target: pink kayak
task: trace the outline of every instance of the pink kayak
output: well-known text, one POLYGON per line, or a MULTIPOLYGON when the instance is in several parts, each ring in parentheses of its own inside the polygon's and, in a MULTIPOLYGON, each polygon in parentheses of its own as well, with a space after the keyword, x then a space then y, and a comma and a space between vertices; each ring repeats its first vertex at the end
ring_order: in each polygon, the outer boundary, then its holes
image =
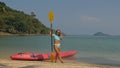
MULTIPOLYGON (((21 53, 13 54, 13 55, 9 57, 13 60, 30 60, 34 61, 39 60, 49 60, 51 55, 51 53, 44 53, 46 54, 42 53, 44 54, 34 53, 28 52, 25 52, 21 53)), ((60 55, 63 59, 64 58, 70 57, 76 54, 78 52, 76 51, 67 51, 65 52, 61 52, 60 55)), ((54 58, 56 56, 55 52, 54 54, 54 58)))

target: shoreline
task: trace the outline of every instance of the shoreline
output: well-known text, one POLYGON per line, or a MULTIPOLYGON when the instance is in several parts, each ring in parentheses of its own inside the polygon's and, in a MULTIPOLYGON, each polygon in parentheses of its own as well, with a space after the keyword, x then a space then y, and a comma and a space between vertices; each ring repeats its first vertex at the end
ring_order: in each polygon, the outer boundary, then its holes
POLYGON ((64 60, 65 63, 61 63, 59 62, 55 63, 51 63, 50 60, 42 61, 24 61, 18 60, 4 59, 0 59, 0 67, 5 68, 120 68, 120 66, 105 65, 93 64, 84 62, 80 62, 71 60, 64 60))
POLYGON ((13 34, 4 32, 0 32, 0 36, 48 36, 48 34, 21 34, 23 33, 19 34, 13 34))

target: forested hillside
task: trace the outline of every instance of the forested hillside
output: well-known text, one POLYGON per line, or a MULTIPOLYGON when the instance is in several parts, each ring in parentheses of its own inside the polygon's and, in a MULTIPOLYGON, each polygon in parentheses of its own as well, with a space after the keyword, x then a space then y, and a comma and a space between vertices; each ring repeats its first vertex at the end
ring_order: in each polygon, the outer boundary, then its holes
POLYGON ((5 32, 13 34, 48 34, 49 30, 49 28, 48 28, 44 25, 37 19, 36 19, 34 14, 32 11, 31 15, 27 14, 26 15, 23 11, 19 11, 11 8, 4 3, 2 2, 0 2, 0 32, 5 32))

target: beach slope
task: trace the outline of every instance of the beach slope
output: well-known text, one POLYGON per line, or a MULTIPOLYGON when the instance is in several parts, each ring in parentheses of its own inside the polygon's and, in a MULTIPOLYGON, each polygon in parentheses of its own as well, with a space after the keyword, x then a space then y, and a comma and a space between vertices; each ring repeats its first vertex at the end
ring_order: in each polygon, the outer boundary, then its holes
POLYGON ((13 60, 9 60, 1 59, 0 62, 0 68, 120 68, 120 67, 116 66, 111 66, 103 65, 99 65, 86 63, 74 61, 68 60, 70 61, 66 60, 65 59, 65 63, 59 63, 61 62, 53 63, 49 62, 51 61, 23 61, 13 60))

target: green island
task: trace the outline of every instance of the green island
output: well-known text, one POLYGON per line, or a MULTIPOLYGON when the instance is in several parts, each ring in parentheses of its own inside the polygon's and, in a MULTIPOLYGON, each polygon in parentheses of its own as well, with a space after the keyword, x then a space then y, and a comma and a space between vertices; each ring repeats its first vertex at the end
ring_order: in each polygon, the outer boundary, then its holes
POLYGON ((13 9, 8 6, 3 2, 0 2, 0 35, 46 35, 48 34, 50 29, 43 24, 42 25, 42 21, 41 23, 37 18, 34 17, 36 16, 34 12, 31 12, 31 14, 27 14, 22 11, 20 11, 13 9))
POLYGON ((111 36, 111 35, 103 33, 104 32, 98 32, 92 35, 97 36, 111 36))

